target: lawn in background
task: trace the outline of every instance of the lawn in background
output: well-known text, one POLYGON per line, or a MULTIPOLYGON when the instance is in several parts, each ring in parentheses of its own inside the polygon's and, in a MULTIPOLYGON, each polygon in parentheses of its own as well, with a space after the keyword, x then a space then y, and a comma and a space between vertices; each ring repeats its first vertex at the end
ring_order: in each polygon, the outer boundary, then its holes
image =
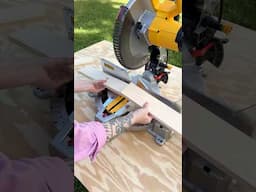
POLYGON ((256 6, 256 0, 224 0, 223 14, 223 18, 227 20, 238 24, 251 29, 256 30, 256 6))
POLYGON ((114 22, 119 10, 120 5, 125 4, 128 0, 75 0, 74 4, 75 12, 74 23, 75 43, 74 49, 76 51, 98 42, 103 40, 107 40, 112 42, 112 35, 114 26, 114 22))
MULTIPOLYGON (((129 0, 75 0, 74 6, 75 10, 74 24, 75 28, 74 31, 75 35, 74 50, 77 51, 88 46, 103 40, 107 40, 112 42, 112 37, 115 19, 119 11, 120 5, 126 4, 129 0)), ((181 66, 181 55, 176 52, 169 51, 169 63, 177 66, 181 66)))
POLYGON ((88 192, 88 190, 83 186, 79 180, 75 177, 74 180, 74 191, 77 192, 88 192))

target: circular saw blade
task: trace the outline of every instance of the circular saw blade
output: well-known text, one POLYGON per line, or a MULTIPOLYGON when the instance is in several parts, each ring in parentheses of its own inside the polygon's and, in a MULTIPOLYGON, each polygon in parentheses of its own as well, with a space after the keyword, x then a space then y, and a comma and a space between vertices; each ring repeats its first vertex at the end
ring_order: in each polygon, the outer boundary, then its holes
POLYGON ((145 65, 149 61, 150 57, 148 46, 149 46, 145 40, 138 37, 136 33, 136 25, 139 18, 145 10, 153 10, 151 3, 148 1, 140 1, 134 0, 128 2, 127 6, 121 6, 118 16, 116 20, 115 25, 113 37, 113 41, 115 54, 120 64, 129 69, 137 69, 145 65))

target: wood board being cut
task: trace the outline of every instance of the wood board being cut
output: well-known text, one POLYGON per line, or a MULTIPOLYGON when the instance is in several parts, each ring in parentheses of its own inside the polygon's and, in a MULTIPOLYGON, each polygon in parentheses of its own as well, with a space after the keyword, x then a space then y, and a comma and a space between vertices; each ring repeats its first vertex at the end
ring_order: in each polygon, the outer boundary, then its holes
POLYGON ((181 135, 182 133, 181 118, 181 114, 177 112, 170 107, 163 103, 159 100, 152 96, 148 93, 142 89, 138 87, 132 83, 128 84, 97 69, 93 67, 85 67, 80 70, 80 74, 81 73, 91 79, 96 80, 105 79, 109 79, 106 83, 106 87, 112 91, 118 94, 120 94, 132 101, 141 107, 147 102, 149 103, 149 110, 150 112, 156 120, 163 124, 167 127, 173 130, 181 135))

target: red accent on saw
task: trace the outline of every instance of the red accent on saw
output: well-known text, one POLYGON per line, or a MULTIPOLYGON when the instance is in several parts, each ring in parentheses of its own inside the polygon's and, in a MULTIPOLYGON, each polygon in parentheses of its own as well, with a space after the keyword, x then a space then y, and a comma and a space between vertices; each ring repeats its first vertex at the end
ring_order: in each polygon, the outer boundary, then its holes
POLYGON ((157 76, 156 74, 154 77, 155 79, 160 81, 164 74, 165 73, 161 73, 161 74, 157 76))
POLYGON ((204 47, 204 48, 197 50, 192 51, 191 54, 193 57, 197 57, 204 56, 207 51, 215 45, 213 44, 215 43, 211 42, 204 47))

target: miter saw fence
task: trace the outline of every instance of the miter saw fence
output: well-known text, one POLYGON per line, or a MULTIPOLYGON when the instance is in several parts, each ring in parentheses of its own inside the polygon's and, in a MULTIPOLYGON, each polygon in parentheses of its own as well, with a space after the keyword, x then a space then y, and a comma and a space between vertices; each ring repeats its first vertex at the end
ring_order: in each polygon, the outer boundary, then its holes
MULTIPOLYGON (((151 66, 147 66, 150 70, 146 70, 142 75, 138 74, 133 76, 129 74, 129 71, 105 59, 102 59, 102 67, 104 72, 114 77, 124 81, 128 83, 132 82, 146 91, 159 99, 176 110, 179 111, 178 107, 170 101, 160 96, 160 90, 158 84, 161 80, 156 80, 155 76, 152 72, 151 66)), ((95 118, 101 122, 107 122, 118 117, 125 115, 134 110, 138 109, 138 106, 134 103, 130 101, 126 98, 122 96, 118 95, 107 89, 105 89, 97 95, 95 99, 97 108, 97 112, 95 118)), ((153 136, 157 144, 162 145, 170 138, 172 134, 171 130, 163 126, 158 122, 154 120, 147 127, 148 132, 153 136)), ((147 65, 159 65, 159 60, 155 60, 147 65)), ((166 72, 162 69, 158 69, 159 75, 161 71, 164 75, 166 72)), ((160 52, 157 52, 158 57, 160 52)), ((165 67, 164 63, 161 64, 165 67)))
POLYGON ((223 44, 228 42, 228 38, 223 38, 217 37, 216 32, 218 31, 222 32, 226 35, 231 32, 232 26, 222 23, 223 0, 183 0, 183 21, 182 29, 184 33, 184 40, 187 45, 188 46, 192 56, 194 57, 197 65, 202 65, 206 61, 208 61, 216 67, 220 66, 223 60, 224 54, 223 44))

